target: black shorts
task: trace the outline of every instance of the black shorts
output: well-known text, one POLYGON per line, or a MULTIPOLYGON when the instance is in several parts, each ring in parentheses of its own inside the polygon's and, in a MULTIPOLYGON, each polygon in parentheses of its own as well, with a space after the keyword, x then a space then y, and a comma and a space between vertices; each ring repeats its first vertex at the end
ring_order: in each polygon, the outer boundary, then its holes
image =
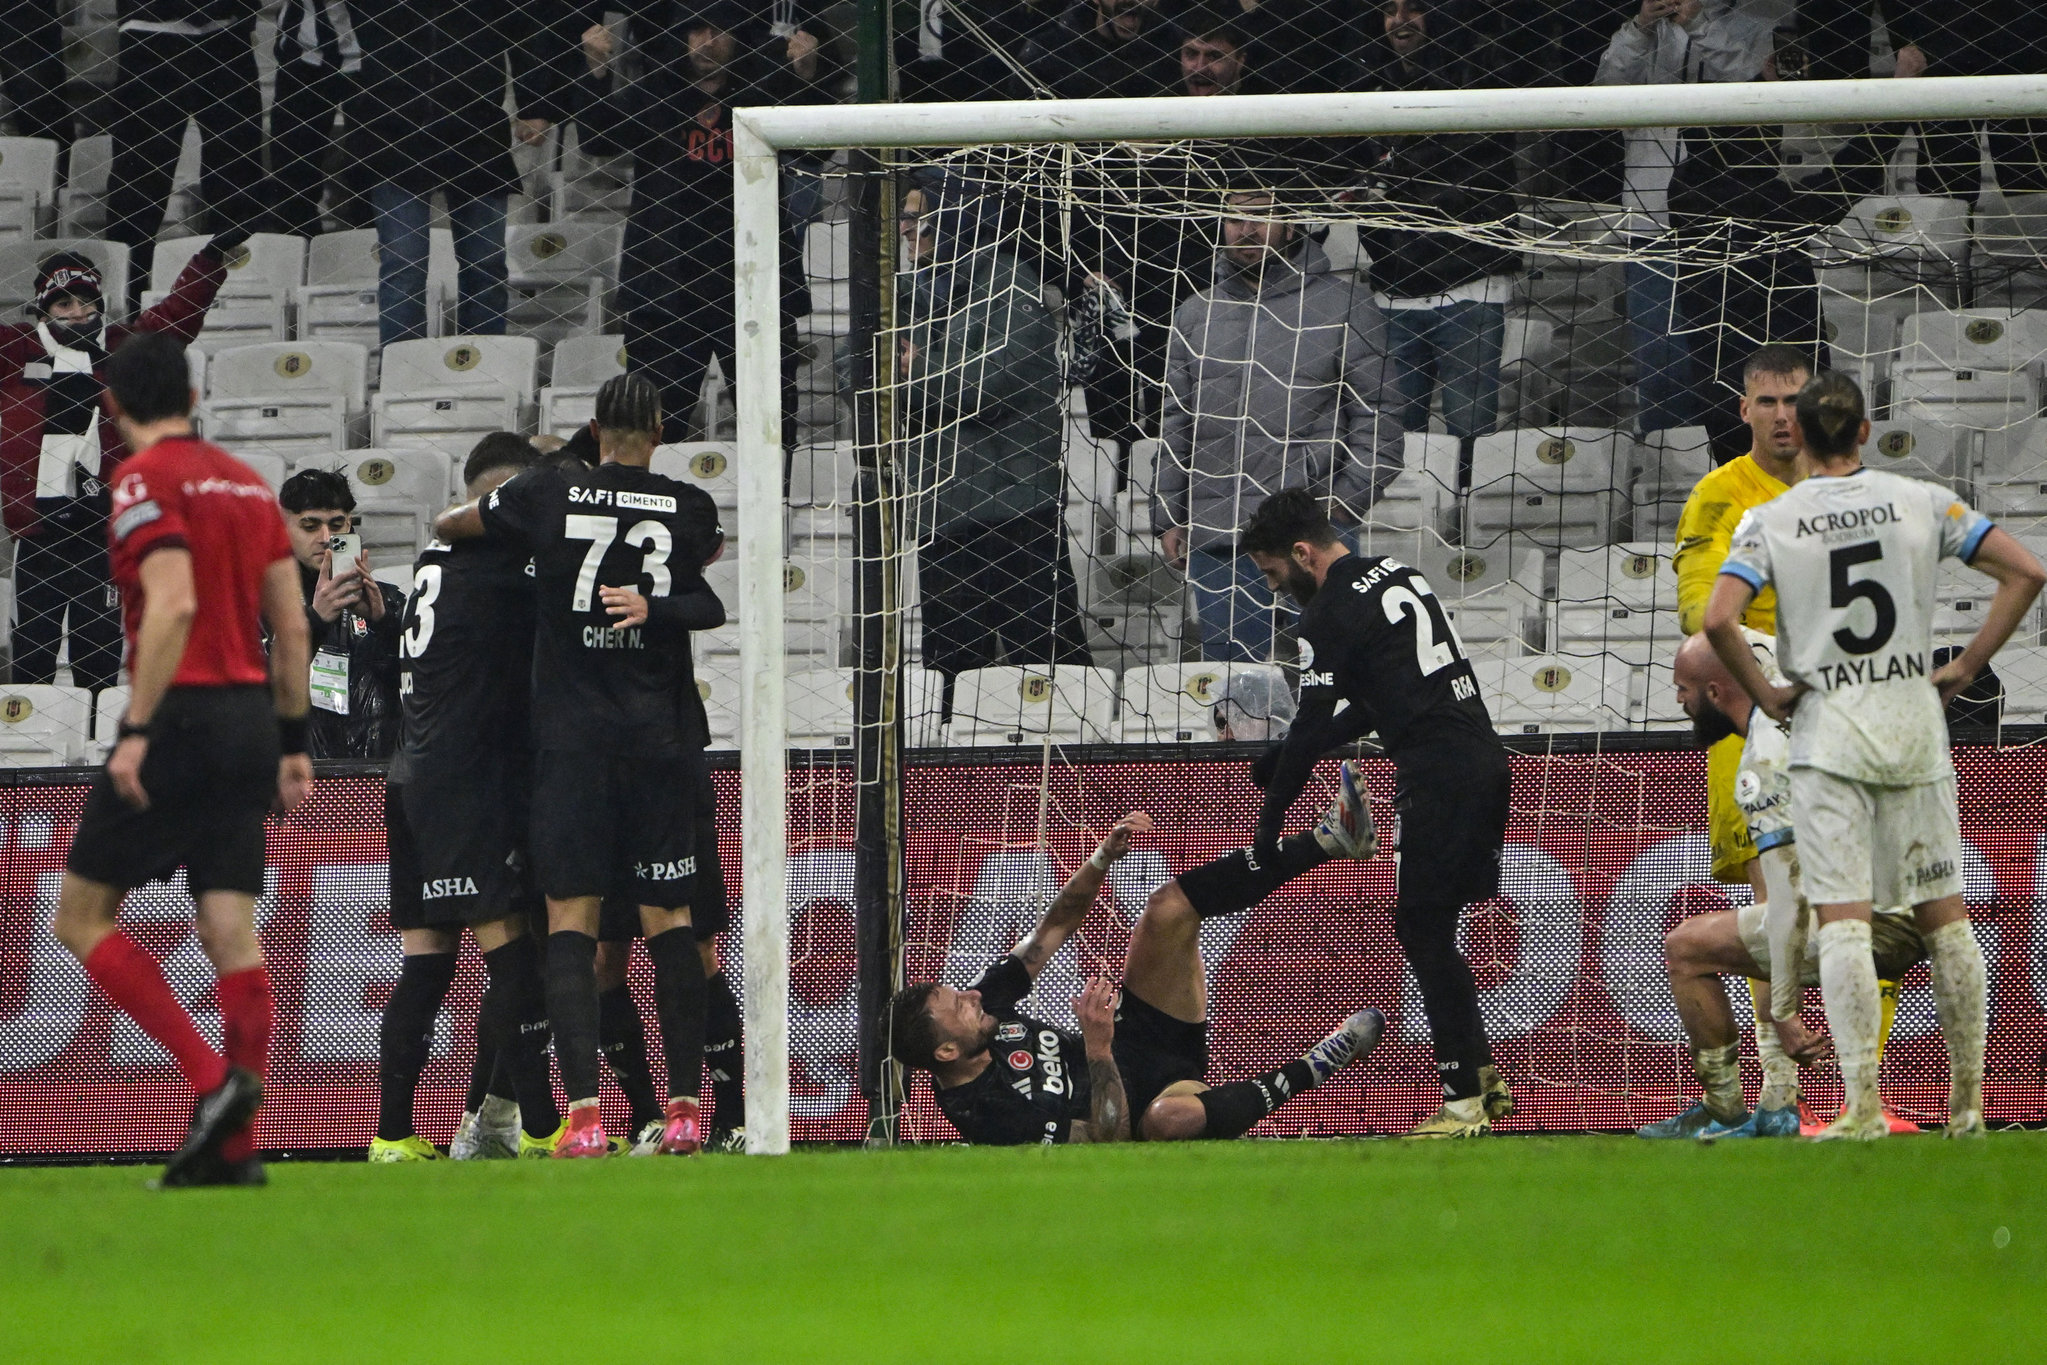
POLYGON ((695 837, 698 773, 703 766, 702 752, 677 744, 632 751, 543 750, 536 756, 530 844, 541 893, 553 900, 615 895, 629 897, 632 904, 668 909, 689 905, 697 874, 695 837))
POLYGON ((390 858, 391 918, 394 929, 458 928, 495 921, 525 908, 522 841, 525 805, 507 806, 497 783, 421 782, 416 776, 409 782, 387 782, 385 808, 390 858))
POLYGON ((1179 874, 1175 879, 1198 915, 1204 918, 1235 912, 1256 905, 1289 880, 1289 874, 1280 868, 1259 866, 1250 848, 1235 851, 1179 874))
POLYGON ((1477 750, 1456 758, 1402 763, 1396 780, 1395 807, 1401 821, 1397 905, 1403 908, 1461 907, 1490 899, 1498 894, 1501 857, 1509 815, 1511 770, 1506 753, 1477 750))
POLYGON ((1151 1103, 1169 1086, 1180 1081, 1205 1081, 1208 1065, 1208 1025, 1176 1019, 1125 990, 1119 996, 1112 1053, 1122 1079, 1134 1133, 1151 1103))
MULTIPOLYGON (((729 903, 718 844, 714 785, 707 766, 703 768, 697 791, 697 803, 694 821, 694 850, 698 869, 688 901, 695 938, 700 942, 709 940, 730 927, 729 903)), ((601 908, 599 940, 605 942, 630 941, 643 933, 637 904, 629 892, 615 892, 606 896, 601 908)))
POLYGON ((280 749, 273 699, 267 686, 170 688, 154 714, 140 778, 151 804, 136 811, 120 798, 103 768, 90 790, 65 867, 75 875, 123 890, 172 877, 180 865, 186 868, 188 891, 195 897, 213 889, 260 895, 264 888, 265 820, 276 798, 280 749))

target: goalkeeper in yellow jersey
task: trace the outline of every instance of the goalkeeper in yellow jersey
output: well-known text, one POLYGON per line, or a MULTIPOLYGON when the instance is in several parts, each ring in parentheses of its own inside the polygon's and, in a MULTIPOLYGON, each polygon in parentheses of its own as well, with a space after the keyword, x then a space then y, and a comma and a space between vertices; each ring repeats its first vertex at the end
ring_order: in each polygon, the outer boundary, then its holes
MULTIPOLYGON (((1741 415, 1752 431, 1749 453, 1709 472, 1697 483, 1680 516, 1673 565, 1678 581, 1680 626, 1688 638, 1702 630, 1706 604, 1727 554, 1736 525, 1747 511, 1778 496, 1800 478, 1796 463, 1802 442, 1795 411, 1797 394, 1813 373, 1810 351, 1784 344, 1760 348, 1744 365, 1741 415)), ((1768 899, 1744 813, 1734 794, 1743 751, 1743 736, 1731 733, 1708 748, 1708 808, 1713 877, 1724 883, 1750 885, 1758 905, 1768 899)), ((1765 1108, 1798 1101, 1796 1066, 1770 1028, 1758 1028, 1757 1046, 1764 1072, 1765 1108)), ((1776 595, 1767 586, 1751 600, 1741 624, 1764 635, 1775 635, 1776 595)), ((1898 992, 1895 980, 1881 982, 1882 1038, 1887 1038, 1898 992)), ((1751 983, 1760 1005, 1766 998, 1767 984, 1751 983)), ((1910 1124, 1894 1116, 1893 1129, 1917 1131, 1910 1124)))

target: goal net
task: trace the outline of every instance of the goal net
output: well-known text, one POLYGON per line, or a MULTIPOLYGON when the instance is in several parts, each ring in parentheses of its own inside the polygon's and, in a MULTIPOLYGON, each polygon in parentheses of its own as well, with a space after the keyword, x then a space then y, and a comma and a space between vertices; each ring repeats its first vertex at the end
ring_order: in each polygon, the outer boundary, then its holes
MULTIPOLYGON (((1015 944, 1112 821, 1131 808, 1151 812, 1162 832, 1118 867, 1077 941, 1049 967, 1027 1009, 1065 1024, 1085 975, 1116 970, 1145 898, 1169 877, 1245 842, 1259 803, 1243 764, 1291 720, 1299 663, 1292 611, 1235 552, 1235 531, 1269 493, 1314 488, 1354 547, 1416 564, 1445 604, 1495 724, 1517 753, 1502 897, 1470 911, 1464 931, 1493 1037, 1535 1127, 1623 1127, 1661 1116, 1688 1081, 1660 940, 1677 918, 1749 899, 1714 879, 1705 821, 1704 766, 1669 675, 1684 628, 1674 556, 1681 512, 1699 479, 1762 439, 1742 411, 1746 363, 1763 348, 1856 376, 1871 403, 1870 464, 1951 485, 2020 537, 2047 550, 2047 424, 2037 421, 2047 337, 2047 268, 2028 166, 1981 161, 1965 196, 1932 192, 1930 108, 1871 123, 1870 83, 1856 87, 1675 92, 1686 127, 1628 130, 1675 161, 1658 208, 1573 199, 1529 167, 1549 135, 1518 129, 1641 121, 1644 97, 1471 116, 1506 93, 1467 94, 1443 121, 1365 101, 1237 100, 1242 121, 1184 112, 1206 101, 888 109, 861 125, 880 147, 783 167, 783 179, 817 177, 822 214, 801 228, 811 360, 798 374, 843 405, 837 440, 792 439, 786 503, 739 523, 742 646, 750 584, 781 576, 780 629, 734 669, 743 683, 780 663, 782 733, 757 710, 743 724, 747 771, 788 741, 788 806, 747 827, 749 880, 787 858, 793 1127, 834 1108, 854 1083, 849 1061, 814 1066, 807 1050, 864 1022, 870 1104, 889 1109, 883 986, 937 977, 962 985, 1015 944), (863 882, 857 846, 887 818, 895 843, 863 882)), ((1286 1109, 1264 1132, 1386 1132, 1434 1107, 1426 1026, 1391 932, 1393 860, 1322 868, 1251 913, 1204 927, 1217 1074, 1274 1065, 1365 1002, 1391 1006, 1396 1030, 1372 1069, 1286 1109)), ((1970 890, 1993 954, 2031 934, 2034 816, 2016 808, 2047 713, 2047 655, 2034 617, 1996 662, 2002 688, 1958 715, 1970 890)), ((1907 981, 1885 1079, 1900 1106, 1938 1111, 1946 1076, 1923 969, 1907 981)), ((846 116, 759 112, 754 147, 853 143, 846 116)), ((1938 602, 1940 642, 1961 645, 1981 618, 1990 582, 1951 564, 1938 602)), ((2029 1057, 2038 1003, 2013 983, 1994 1054, 2029 1057)), ((2046 1097, 2028 1061, 1991 1084, 2006 1115, 2036 1114, 2046 1097)), ((902 1136, 951 1140, 919 1080, 902 1108, 902 1136)), ((1368 764, 1376 812, 1397 847, 1390 764, 1368 764)), ((765 437, 740 354, 739 437, 765 437)), ((1292 816, 1312 819, 1329 771, 1292 816)))

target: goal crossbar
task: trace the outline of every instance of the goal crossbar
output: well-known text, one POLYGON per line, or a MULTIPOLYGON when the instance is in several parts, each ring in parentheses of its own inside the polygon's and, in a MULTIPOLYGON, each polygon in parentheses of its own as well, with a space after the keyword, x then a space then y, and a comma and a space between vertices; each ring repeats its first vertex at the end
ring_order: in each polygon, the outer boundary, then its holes
POLYGON ((741 695, 742 838, 747 1150, 753 1154, 784 1154, 789 1141, 787 830, 787 723, 784 709, 780 225, 779 151, 849 147, 941 147, 1023 142, 1162 140, 1558 130, 1562 129, 1934 121, 2047 116, 2047 75, 1918 79, 1626 86, 1178 98, 743 108, 732 114, 735 165, 737 514, 741 695))

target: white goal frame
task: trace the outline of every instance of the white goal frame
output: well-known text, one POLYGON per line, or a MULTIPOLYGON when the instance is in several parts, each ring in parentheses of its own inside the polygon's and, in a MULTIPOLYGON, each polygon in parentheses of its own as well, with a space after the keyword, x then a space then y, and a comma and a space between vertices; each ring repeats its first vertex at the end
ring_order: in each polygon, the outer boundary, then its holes
POLYGON ((2047 116, 2047 75, 1949 78, 1179 98, 744 108, 734 111, 736 274, 737 533, 741 670, 742 865, 744 878, 746 1145, 749 1155, 785 1154, 789 1144, 788 1076, 787 747, 784 670, 780 285, 780 151, 854 147, 948 147, 1018 142, 1113 141, 1519 131, 1677 126, 1895 122, 2047 116))

